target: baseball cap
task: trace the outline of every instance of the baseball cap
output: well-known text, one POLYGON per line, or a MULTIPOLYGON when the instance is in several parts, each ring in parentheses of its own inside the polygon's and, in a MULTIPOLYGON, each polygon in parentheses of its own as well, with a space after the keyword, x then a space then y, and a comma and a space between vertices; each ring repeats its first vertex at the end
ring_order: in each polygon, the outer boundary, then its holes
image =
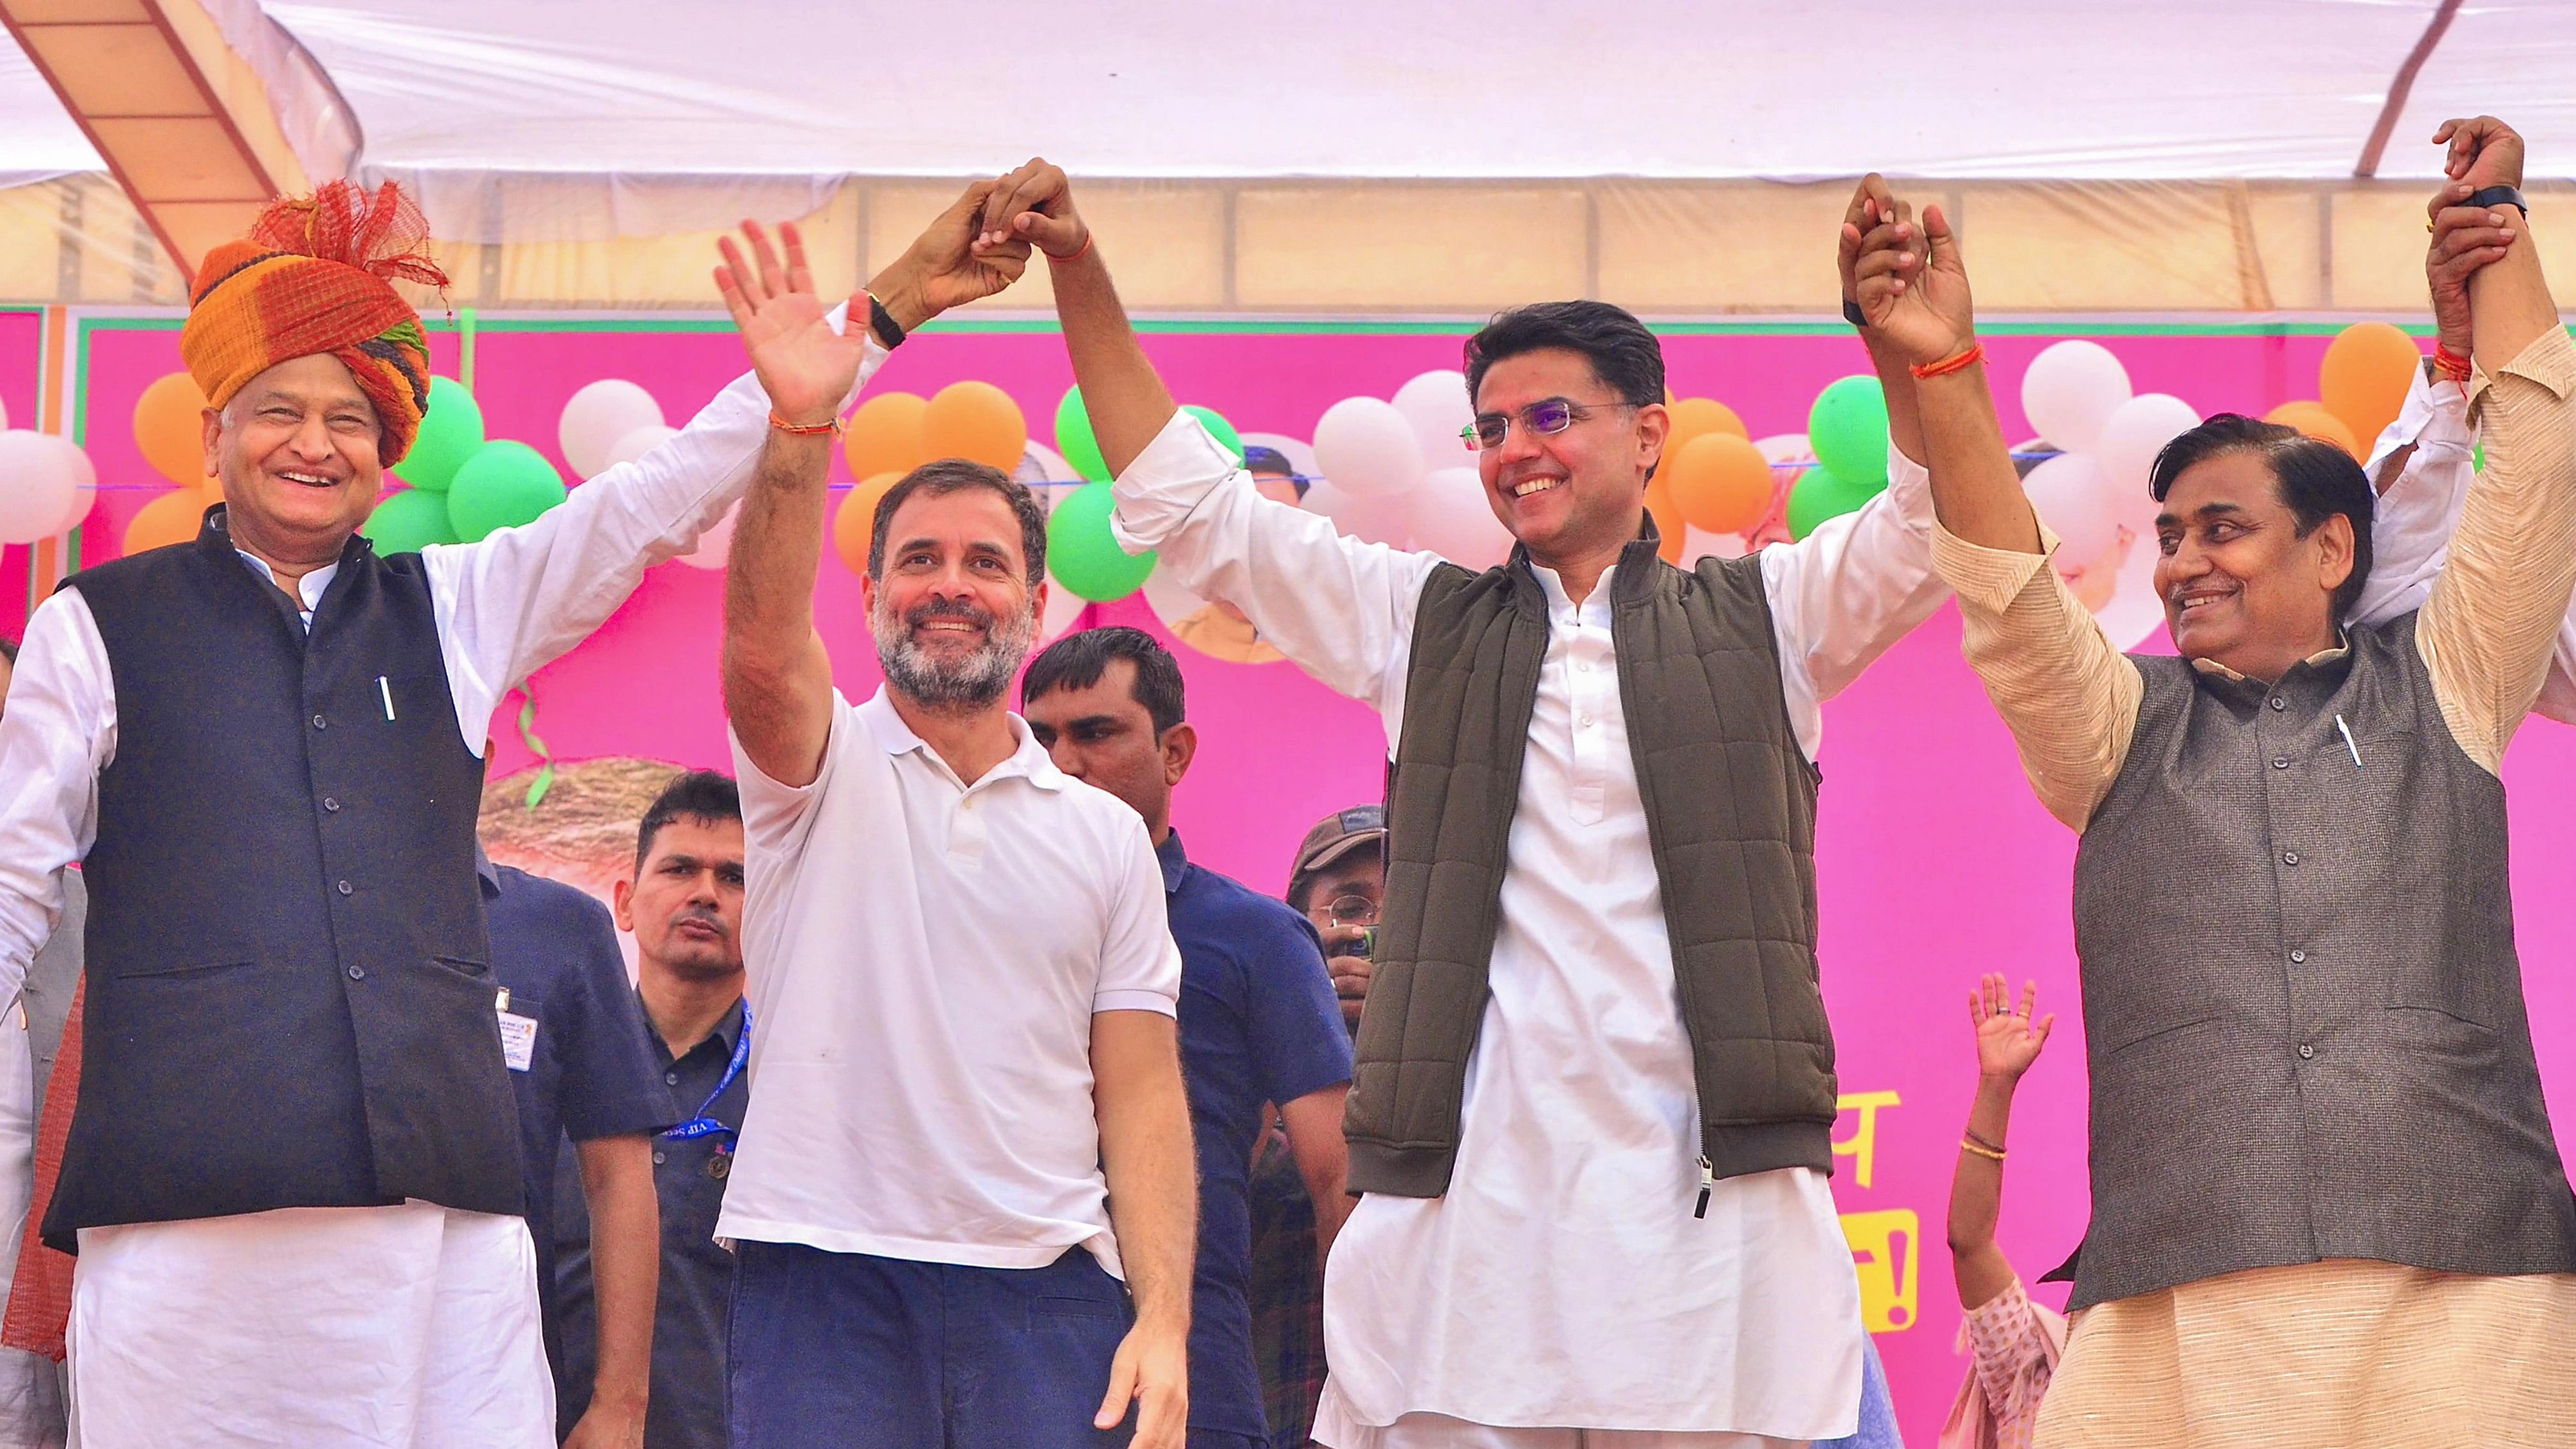
POLYGON ((1306 834, 1299 847, 1290 879, 1292 883, 1322 870, 1363 846, 1380 846, 1387 832, 1384 806, 1373 804, 1352 807, 1323 816, 1306 834))

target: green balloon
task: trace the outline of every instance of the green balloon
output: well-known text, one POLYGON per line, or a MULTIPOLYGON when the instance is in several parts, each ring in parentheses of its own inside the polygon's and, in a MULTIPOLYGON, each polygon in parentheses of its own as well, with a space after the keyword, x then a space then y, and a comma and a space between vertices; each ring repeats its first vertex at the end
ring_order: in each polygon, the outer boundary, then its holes
POLYGON ((1876 485, 1851 481, 1822 466, 1810 469, 1794 480, 1785 515, 1793 539, 1802 540, 1827 520, 1856 511, 1884 490, 1884 480, 1876 485))
POLYGON ((1833 382, 1818 395, 1811 409, 1808 424, 1809 443, 1821 464, 1843 478, 1859 484, 1883 485, 1887 479, 1887 454, 1890 444, 1888 413, 1882 388, 1873 376, 1848 376, 1833 382))
POLYGON ((1157 563, 1157 554, 1128 555, 1118 544, 1111 531, 1112 491, 1108 481, 1091 481, 1059 501, 1048 522, 1047 564, 1055 581, 1087 601, 1105 603, 1124 597, 1141 588, 1157 563))
POLYGON ((479 405, 463 384, 445 377, 433 377, 429 391, 429 403, 411 448, 392 471, 414 488, 443 492, 449 489, 463 464, 481 449, 486 441, 484 420, 479 405))
POLYGON ((503 440, 485 444, 456 471, 447 495, 448 514, 460 542, 478 542, 498 529, 526 524, 565 500, 569 492, 551 463, 533 448, 521 442, 503 440))
POLYGON ((424 545, 461 543, 449 516, 447 496, 415 487, 392 493, 377 504, 360 531, 374 543, 379 554, 418 552, 424 545))
POLYGON ((1111 474, 1100 450, 1078 385, 1067 391, 1057 408, 1055 420, 1056 449, 1083 479, 1095 481, 1107 481, 1111 474))
POLYGON ((1197 418, 1206 430, 1233 458, 1239 467, 1245 455, 1245 449, 1239 434, 1227 419, 1212 409, 1196 405, 1187 405, 1182 410, 1197 418))

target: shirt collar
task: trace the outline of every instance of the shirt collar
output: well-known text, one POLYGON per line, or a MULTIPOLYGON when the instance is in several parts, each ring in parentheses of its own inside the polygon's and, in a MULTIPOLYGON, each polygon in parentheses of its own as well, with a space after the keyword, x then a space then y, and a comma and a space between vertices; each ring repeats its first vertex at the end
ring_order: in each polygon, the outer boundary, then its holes
MULTIPOLYGON (((2307 657, 2302 663, 2312 669, 2321 669, 2347 656, 2350 651, 2348 639, 2338 628, 2338 644, 2307 657)), ((2193 668, 2205 674, 2236 683, 2250 682, 2248 677, 2213 660, 2202 658, 2195 658, 2189 661, 2193 668)))
MULTIPOLYGON (((338 561, 306 573, 298 582, 300 612, 311 616, 341 566, 338 561)), ((236 549, 236 554, 247 565, 274 586, 278 582, 273 569, 268 563, 245 551, 236 549)))
POLYGON ((1178 892, 1188 873, 1190 865, 1178 831, 1174 829, 1168 831, 1163 842, 1155 848, 1167 895, 1178 892))
MULTIPOLYGON (((728 1060, 739 1043, 745 1002, 738 996, 731 1008, 721 1016, 710 1033, 710 1039, 719 1042, 724 1055, 728 1060)), ((660 1050, 663 1057, 675 1062, 681 1058, 672 1056, 666 1043, 652 1026, 649 1012, 645 1008, 639 988, 635 993, 638 1010, 643 1014, 650 1039, 660 1050)), ((698 1046, 692 1046, 691 1051, 699 1050, 698 1046)))
POLYGON ((498 868, 490 859, 478 840, 475 846, 475 864, 485 897, 488 899, 498 894, 500 887, 498 868))
POLYGON ((1624 563, 1616 563, 1600 577, 1591 594, 1579 605, 1572 601, 1556 571, 1532 562, 1528 569, 1537 580, 1545 596, 1552 617, 1569 617, 1580 622, 1587 614, 1607 614, 1614 584, 1624 563))
MULTIPOLYGON (((1042 789, 1061 792, 1071 781, 1054 767, 1048 753, 1036 741, 1025 721, 1015 713, 1005 712, 1016 741, 1015 751, 975 783, 979 787, 990 781, 1017 776, 1042 789)), ((892 703, 887 687, 883 686, 856 711, 878 745, 891 757, 918 750, 944 773, 954 776, 943 759, 906 724, 892 703)))

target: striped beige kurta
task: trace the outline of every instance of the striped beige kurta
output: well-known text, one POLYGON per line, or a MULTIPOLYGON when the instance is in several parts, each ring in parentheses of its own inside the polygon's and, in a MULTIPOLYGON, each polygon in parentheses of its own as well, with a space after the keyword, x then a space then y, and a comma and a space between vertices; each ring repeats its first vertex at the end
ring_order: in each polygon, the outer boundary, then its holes
MULTIPOLYGON (((2492 1277, 2438 1273, 2393 1263, 2338 1260, 2234 1273, 2098 1305, 2082 1313, 2039 1413, 2038 1449, 2576 1449, 2576 1274, 2492 1277)), ((2471 386, 2473 412, 2483 412, 2491 466, 2466 501, 2447 565, 2418 618, 2417 639, 2444 718, 2465 754, 2492 772, 2542 684, 2576 564, 2576 353, 2564 329, 2550 328, 2493 377, 2480 370, 2471 386)), ((2014 734, 2033 790, 2056 817, 2081 831, 2125 764, 2143 681, 2040 555, 1977 547, 1936 529, 1934 562, 1957 592, 1965 622, 1964 650, 2014 734)))

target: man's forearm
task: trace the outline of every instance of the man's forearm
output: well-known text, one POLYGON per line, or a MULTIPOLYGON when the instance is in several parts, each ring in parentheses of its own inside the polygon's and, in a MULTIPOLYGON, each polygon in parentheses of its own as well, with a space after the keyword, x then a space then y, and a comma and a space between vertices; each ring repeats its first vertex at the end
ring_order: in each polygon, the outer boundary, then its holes
POLYGON ((2507 205, 2495 208, 2518 234, 2503 256, 2472 274, 2468 283, 2473 333, 2473 358, 2491 377, 2517 358, 2542 332, 2559 325, 2559 316, 2544 275, 2537 245, 2528 221, 2507 205))
POLYGON ((1196 1230, 1195 1165, 1186 1097, 1175 1060, 1169 1073, 1140 1074, 1099 1103, 1099 1122, 1110 1217, 1139 1321, 1186 1329, 1190 1306, 1196 1230))
POLYGON ((657 1297, 660 1246, 658 1204, 652 1170, 650 1138, 638 1134, 577 1143, 591 1225, 591 1260, 596 1301, 597 1351, 593 1404, 613 1411, 641 1413, 647 1399, 657 1297))
POLYGON ((726 650, 728 659, 761 660, 799 648, 813 630, 812 592, 816 581, 825 518, 830 435, 794 435, 772 427, 760 457, 751 489, 741 505, 728 556, 726 601, 726 650))
POLYGON ((1904 456, 1919 463, 1928 463, 1927 448, 1920 419, 1914 381, 1908 362, 1899 347, 1871 328, 1859 332, 1882 388, 1889 417, 1891 442, 1904 456))
POLYGON ((1113 476, 1123 472, 1169 421, 1177 408, 1170 393, 1145 354, 1120 301, 1097 244, 1072 262, 1051 264, 1059 318, 1069 355, 1100 450, 1113 476))
POLYGON ((2015 471, 1994 410, 1984 365, 1976 364, 1914 383, 1937 518, 1952 535, 1982 547, 2036 554, 2041 550, 2037 519, 2015 471))

